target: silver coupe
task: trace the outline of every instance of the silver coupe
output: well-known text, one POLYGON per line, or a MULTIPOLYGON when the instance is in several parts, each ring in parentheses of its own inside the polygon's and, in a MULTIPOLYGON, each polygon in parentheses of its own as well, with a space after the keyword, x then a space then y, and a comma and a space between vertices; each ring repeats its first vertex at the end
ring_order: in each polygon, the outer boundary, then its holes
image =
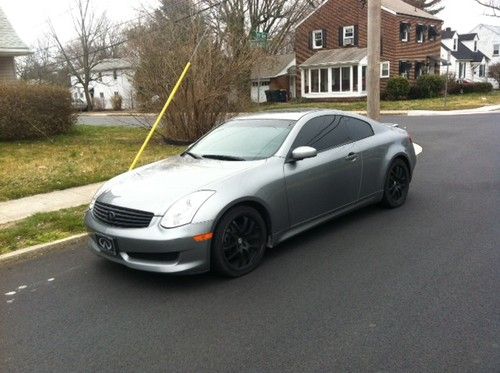
POLYGON ((380 123, 354 114, 330 110, 311 110, 297 112, 276 112, 237 117, 215 128, 178 156, 147 165, 111 179, 96 194, 84 219, 90 234, 91 251, 108 259, 136 269, 166 273, 198 273, 212 270, 231 277, 244 275, 258 266, 267 247, 272 247, 297 234, 340 215, 369 204, 379 203, 392 209, 405 204, 417 157, 410 136, 396 125, 380 123))

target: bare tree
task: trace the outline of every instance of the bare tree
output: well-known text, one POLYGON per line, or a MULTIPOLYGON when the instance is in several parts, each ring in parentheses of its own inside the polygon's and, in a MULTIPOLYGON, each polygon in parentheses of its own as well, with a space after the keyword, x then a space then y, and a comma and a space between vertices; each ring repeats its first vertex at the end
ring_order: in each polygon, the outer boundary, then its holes
MULTIPOLYGON (((211 25, 219 40, 224 43, 230 53, 237 54, 252 46, 251 42, 258 32, 267 36, 267 42, 259 45, 272 54, 291 49, 293 42, 293 27, 309 12, 322 2, 318 0, 226 0, 218 7, 213 8, 208 17, 211 25)), ((217 4, 220 0, 202 0, 202 4, 209 5, 217 4)))
POLYGON ((18 76, 23 80, 40 84, 47 83, 64 86, 69 86, 69 81, 68 70, 56 62, 61 60, 61 56, 55 48, 50 45, 50 38, 48 36, 39 38, 34 49, 34 53, 30 55, 20 59, 16 65, 18 76))
POLYGON ((442 4, 442 0, 402 0, 409 4, 426 11, 427 12, 431 14, 436 14, 443 10, 444 9, 444 5, 440 5, 442 4))
POLYGON ((499 85, 500 85, 500 63, 498 63, 491 65, 489 68, 488 76, 493 79, 496 80, 499 85))
POLYGON ((137 64, 134 79, 138 101, 142 109, 148 111, 158 111, 164 104, 186 63, 191 59, 192 65, 186 80, 183 82, 158 132, 167 143, 188 143, 202 135, 219 122, 227 117, 229 113, 243 110, 245 103, 249 101, 247 89, 245 97, 240 97, 236 88, 248 76, 244 76, 254 61, 252 51, 247 54, 241 53, 238 58, 228 55, 208 26, 206 17, 195 5, 193 1, 184 1, 184 7, 171 7, 171 2, 164 1, 164 5, 144 24, 131 30, 128 45, 137 64), (197 45, 197 53, 192 55, 197 45))
POLYGON ((72 14, 74 29, 78 38, 71 42, 64 44, 60 36, 56 31, 52 24, 50 24, 52 38, 57 44, 59 51, 70 74, 76 78, 76 82, 82 85, 89 109, 92 110, 93 106, 93 102, 89 87, 91 82, 97 78, 92 69, 104 58, 112 56, 117 51, 113 51, 112 44, 112 26, 105 12, 97 14, 92 8, 91 0, 76 0, 76 5, 74 13, 72 14))
POLYGON ((500 17, 500 0, 475 0, 477 3, 486 8, 490 11, 490 16, 496 17, 500 17))

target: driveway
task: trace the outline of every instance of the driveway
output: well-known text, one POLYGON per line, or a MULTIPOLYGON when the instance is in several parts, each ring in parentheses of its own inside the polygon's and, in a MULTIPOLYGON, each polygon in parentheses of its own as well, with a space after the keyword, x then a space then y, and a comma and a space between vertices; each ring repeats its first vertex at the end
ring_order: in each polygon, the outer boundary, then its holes
POLYGON ((463 117, 403 117, 386 120, 406 124, 413 138, 425 148, 415 173, 407 204, 400 209, 386 210, 373 206, 332 221, 268 251, 262 266, 243 278, 229 280, 210 275, 172 277, 135 271, 94 257, 81 243, 29 260, 0 265, 0 360, 4 371, 194 371, 335 371, 390 372, 459 371, 492 372, 500 368, 500 151, 500 115, 478 115, 463 117))

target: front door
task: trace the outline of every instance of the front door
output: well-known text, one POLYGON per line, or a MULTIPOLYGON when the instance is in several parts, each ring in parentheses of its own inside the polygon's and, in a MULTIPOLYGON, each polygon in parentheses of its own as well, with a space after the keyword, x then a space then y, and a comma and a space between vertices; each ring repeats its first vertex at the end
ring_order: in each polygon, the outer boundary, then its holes
POLYGON ((358 197, 362 168, 360 155, 356 152, 356 144, 350 141, 348 132, 342 117, 329 115, 312 119, 302 129, 298 135, 291 150, 299 146, 311 146, 317 149, 318 153, 316 157, 293 162, 289 161, 284 164, 284 171, 291 224, 292 227, 330 212, 357 201, 358 197))

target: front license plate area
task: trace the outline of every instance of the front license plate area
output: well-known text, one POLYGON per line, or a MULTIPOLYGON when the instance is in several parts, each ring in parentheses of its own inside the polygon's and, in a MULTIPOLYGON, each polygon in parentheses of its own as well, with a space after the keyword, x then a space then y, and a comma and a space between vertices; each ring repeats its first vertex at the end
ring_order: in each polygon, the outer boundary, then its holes
POLYGON ((105 254, 113 256, 117 256, 117 247, 116 242, 113 238, 98 234, 96 234, 96 242, 101 252, 105 254))

